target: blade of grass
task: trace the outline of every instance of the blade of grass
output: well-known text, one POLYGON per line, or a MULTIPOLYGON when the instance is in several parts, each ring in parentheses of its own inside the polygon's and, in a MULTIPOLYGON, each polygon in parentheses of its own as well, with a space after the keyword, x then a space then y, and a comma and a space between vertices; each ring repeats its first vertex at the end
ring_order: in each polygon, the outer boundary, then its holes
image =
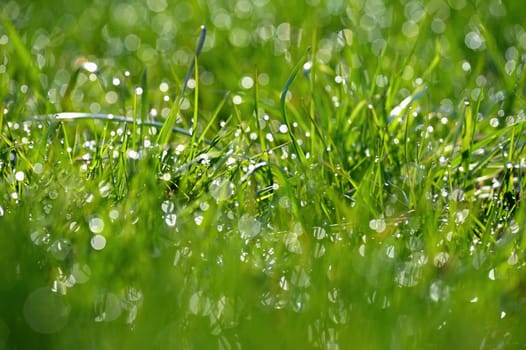
POLYGON ((215 121, 227 100, 230 94, 231 93, 227 92, 224 97, 223 99, 212 114, 207 124, 201 133, 197 140, 197 144, 198 146, 201 142, 205 141, 205 137, 208 132, 212 126, 214 122, 215 121))
POLYGON ((286 97, 291 85, 294 81, 300 69, 303 65, 306 59, 308 52, 303 55, 297 63, 293 70, 284 87, 282 90, 280 98, 280 107, 282 116, 286 125, 287 125, 289 137, 290 137, 292 145, 302 164, 305 164, 306 159, 302 149, 299 145, 293 132, 292 126, 289 122, 287 117, 286 104, 286 97))
MULTIPOLYGON (((195 65, 204 45, 206 37, 207 31, 204 25, 201 28, 201 33, 197 45, 193 60, 186 74, 183 84, 181 93, 174 103, 174 105, 168 117, 160 131, 156 141, 157 144, 162 145, 166 145, 170 138, 171 131, 174 127, 178 114, 180 110, 180 106, 183 100, 186 89, 191 76, 194 70, 195 65)), ((191 134, 188 136, 192 136, 191 134)))
POLYGON ((28 76, 31 83, 32 87, 40 87, 39 76, 40 73, 33 60, 30 52, 23 42, 21 37, 16 29, 13 24, 7 16, 3 9, 0 13, 0 19, 9 37, 9 40, 13 47, 18 57, 19 62, 26 72, 28 76))
POLYGON ((194 58, 195 85, 194 92, 194 105, 192 122, 192 126, 191 133, 192 133, 189 157, 192 158, 194 157, 196 150, 196 138, 198 123, 198 113, 199 91, 199 74, 197 62, 197 54, 194 58))

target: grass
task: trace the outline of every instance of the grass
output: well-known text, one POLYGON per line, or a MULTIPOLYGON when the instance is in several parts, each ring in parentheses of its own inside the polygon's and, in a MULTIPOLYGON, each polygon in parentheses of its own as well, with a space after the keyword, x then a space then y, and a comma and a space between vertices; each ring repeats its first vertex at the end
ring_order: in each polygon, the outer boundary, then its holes
POLYGON ((220 348, 367 348, 520 348, 524 343, 525 273, 524 211, 520 198, 524 184, 524 59, 526 43, 519 4, 448 2, 280 2, 252 1, 181 2, 168 6, 164 1, 67 4, 57 1, 11 1, 0 11, 0 247, 0 349, 55 348, 220 348))

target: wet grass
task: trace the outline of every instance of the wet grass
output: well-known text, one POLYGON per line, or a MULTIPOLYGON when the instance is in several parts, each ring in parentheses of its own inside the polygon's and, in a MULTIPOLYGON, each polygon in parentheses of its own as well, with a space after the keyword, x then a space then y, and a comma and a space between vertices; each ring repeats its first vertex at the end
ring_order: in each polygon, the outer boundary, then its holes
POLYGON ((172 4, 154 0, 66 5, 61 2, 11 1, 0 11, 0 315, 0 349, 61 348, 253 349, 258 348, 384 349, 389 348, 519 348, 524 345, 526 258, 523 238, 526 213, 521 203, 524 160, 524 96, 526 35, 519 6, 492 1, 481 7, 467 2, 343 2, 201 1, 172 4))

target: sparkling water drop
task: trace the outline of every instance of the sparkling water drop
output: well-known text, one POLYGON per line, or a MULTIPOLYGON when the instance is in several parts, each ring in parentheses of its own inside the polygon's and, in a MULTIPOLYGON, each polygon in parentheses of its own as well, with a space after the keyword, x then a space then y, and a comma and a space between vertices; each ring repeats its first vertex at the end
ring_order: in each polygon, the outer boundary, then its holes
POLYGON ((170 214, 166 214, 164 218, 166 225, 171 227, 175 226, 177 217, 176 218, 176 214, 172 213, 168 213, 170 214))
POLYGON ((204 219, 202 215, 198 215, 194 217, 194 221, 196 225, 200 226, 202 224, 203 220, 204 219))
POLYGON ((102 232, 104 228, 104 223, 103 219, 98 216, 93 216, 89 221, 89 227, 91 232, 97 234, 102 232))
POLYGON ((175 207, 174 203, 168 200, 162 201, 161 208, 164 213, 171 213, 174 211, 175 207))
POLYGON ((359 253, 363 258, 365 255, 365 246, 363 243, 362 245, 360 245, 359 249, 359 253))
POLYGON ((495 269, 491 269, 488 274, 488 277, 489 279, 494 281, 496 277, 495 276, 495 269))
POLYGON ((387 257, 393 259, 395 256, 395 247, 392 245, 391 245, 387 247, 386 252, 387 257))
POLYGON ((320 227, 315 227, 314 230, 314 237, 319 240, 321 240, 326 237, 326 232, 324 228, 320 227))
POLYGON ((42 174, 43 170, 43 165, 40 163, 35 163, 33 166, 33 172, 36 174, 42 174))
POLYGON ((446 252, 440 252, 434 257, 433 262, 436 267, 441 268, 445 266, 449 260, 449 254, 446 252))
POLYGON ((30 328, 39 333, 46 334, 56 333, 66 325, 69 317, 70 309, 64 302, 62 298, 58 294, 54 293, 48 288, 43 287, 37 289, 30 294, 24 302, 23 313, 25 319, 30 328))
POLYGON ((15 173, 15 177, 16 181, 20 182, 24 181, 25 177, 25 175, 23 171, 18 171, 15 173))
POLYGON ((104 236, 97 234, 98 235, 94 235, 91 240, 91 245, 93 249, 97 250, 101 250, 105 248, 106 244, 106 239, 104 236))
POLYGON ((249 214, 245 214, 238 220, 238 227, 240 234, 243 239, 248 239, 254 237, 260 233, 261 229, 261 223, 255 218, 249 214))
POLYGON ((111 221, 115 221, 119 218, 120 214, 118 210, 116 209, 112 209, 111 211, 110 209, 109 216, 111 221))
POLYGON ((74 276, 76 283, 82 284, 88 281, 91 275, 91 270, 89 266, 85 264, 83 265, 78 264, 80 263, 75 263, 73 266, 72 271, 72 275, 74 276))
POLYGON ((218 202, 224 201, 228 199, 233 195, 234 189, 234 185, 227 179, 217 178, 210 184, 209 191, 212 197, 218 202))
POLYGON ((369 227, 373 230, 379 233, 385 231, 386 227, 386 223, 384 219, 382 218, 378 219, 372 219, 369 223, 369 227))
POLYGON ((514 250, 510 255, 507 261, 509 265, 513 265, 517 264, 518 260, 518 256, 516 252, 514 250))

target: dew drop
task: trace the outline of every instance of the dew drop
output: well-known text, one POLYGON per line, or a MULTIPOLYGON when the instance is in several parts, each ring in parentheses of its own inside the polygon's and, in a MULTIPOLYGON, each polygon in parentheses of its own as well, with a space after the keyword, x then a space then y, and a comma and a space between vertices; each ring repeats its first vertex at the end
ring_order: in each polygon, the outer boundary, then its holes
POLYGON ((176 218, 176 214, 172 213, 167 213, 169 214, 166 214, 164 219, 166 224, 166 225, 171 227, 175 226, 177 217, 176 218))
POLYGON ((288 132, 288 128, 286 124, 282 124, 281 126, 280 124, 279 131, 280 133, 284 134, 288 132))
POLYGON ((91 240, 91 245, 93 249, 97 250, 101 250, 105 248, 106 244, 106 239, 104 236, 97 234, 98 235, 94 235, 91 240))
POLYGON ((212 197, 218 202, 225 201, 233 195, 234 190, 234 186, 229 180, 225 179, 217 178, 210 184, 209 191, 212 197))
POLYGON ((363 243, 361 246, 360 244, 359 251, 360 256, 364 257, 365 255, 365 246, 363 243))
POLYGON ((392 245, 391 245, 387 247, 386 252, 387 257, 393 259, 395 256, 395 247, 392 245))
POLYGON ((42 174, 43 172, 43 165, 40 163, 35 163, 33 166, 33 172, 36 174, 42 174))
POLYGON ((386 227, 386 223, 384 219, 382 218, 380 219, 374 219, 369 222, 369 227, 379 233, 385 231, 386 227))
POLYGON ((174 203, 168 200, 166 200, 162 202, 161 206, 161 210, 165 213, 171 213, 174 211, 175 207, 174 203))
POLYGON ((116 209, 112 209, 111 211, 110 209, 109 216, 112 221, 114 221, 118 219, 120 215, 119 211, 116 209))
POLYGON ((104 222, 101 218, 97 216, 93 216, 89 221, 89 228, 91 232, 97 234, 102 232, 104 228, 104 222))
POLYGON ((252 77, 248 76, 245 76, 241 79, 240 84, 244 89, 251 89, 254 85, 254 81, 252 77))
POLYGON ((436 267, 441 268, 445 266, 449 260, 449 254, 446 252, 440 252, 434 257, 433 262, 436 267))
POLYGON ((499 120, 496 118, 491 118, 490 121, 490 125, 495 128, 497 128, 499 125, 499 120))
POLYGON ((254 237, 260 233, 261 229, 261 223, 255 218, 249 214, 245 214, 238 220, 238 227, 240 234, 243 239, 248 239, 254 237))
POLYGON ((83 265, 78 264, 80 263, 75 263, 73 266, 72 270, 72 274, 75 279, 76 283, 82 284, 88 281, 91 275, 91 270, 89 266, 85 264, 83 265))
POLYGON ((507 261, 509 265, 513 265, 517 264, 518 260, 518 256, 516 252, 513 251, 510 255, 507 261))
POLYGON ((67 323, 70 311, 69 307, 64 303, 62 299, 58 294, 54 293, 48 288, 43 287, 36 290, 29 295, 24 304, 23 311, 24 317, 28 325, 35 331, 39 333, 48 334, 55 333, 64 327, 67 323))
POLYGON ((494 281, 495 279, 495 269, 491 269, 488 274, 488 277, 489 279, 494 281))
POLYGON ((324 228, 320 227, 315 227, 314 230, 314 237, 319 240, 321 240, 326 237, 326 232, 324 228))
POLYGON ((18 171, 15 173, 15 177, 16 181, 20 182, 24 181, 25 177, 25 176, 24 172, 20 171, 18 171))

